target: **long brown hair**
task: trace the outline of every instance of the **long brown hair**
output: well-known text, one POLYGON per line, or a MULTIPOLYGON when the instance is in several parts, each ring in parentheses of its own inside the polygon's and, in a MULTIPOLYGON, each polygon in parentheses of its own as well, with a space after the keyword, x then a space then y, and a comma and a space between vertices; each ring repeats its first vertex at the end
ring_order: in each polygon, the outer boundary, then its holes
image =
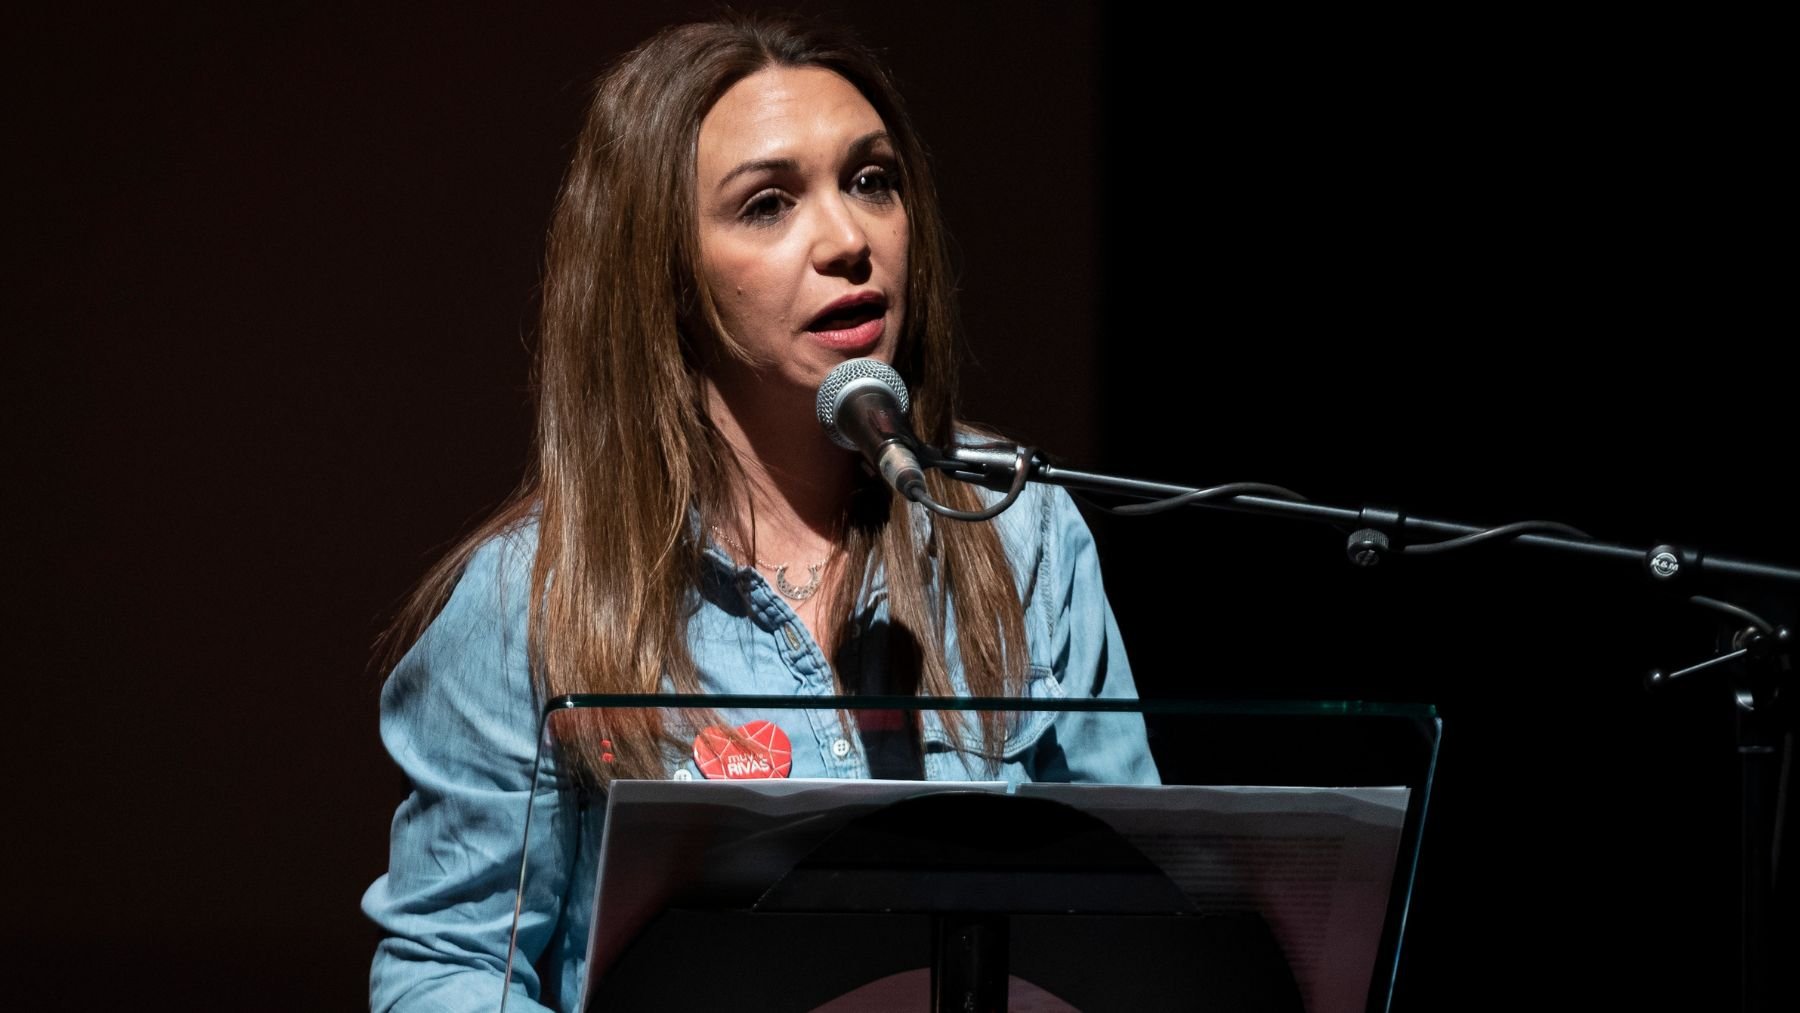
MULTIPOLYGON (((954 441, 958 338, 947 239, 925 153, 888 74, 869 51, 842 33, 798 20, 730 16, 664 30, 631 52, 600 78, 554 213, 548 240, 537 367, 538 411, 535 465, 516 496, 427 574, 390 632, 391 644, 410 644, 424 630, 481 542, 536 520, 538 541, 530 588, 529 642, 536 684, 545 699, 570 692, 623 693, 698 692, 699 678, 687 641, 687 623, 702 566, 707 534, 695 519, 725 516, 739 474, 734 457, 706 412, 699 365, 720 324, 700 280, 695 202, 695 153, 700 120, 732 84, 766 67, 823 67, 853 84, 879 113, 893 141, 909 229, 907 311, 894 365, 913 391, 913 425, 923 440, 941 446, 954 441)), ((874 481, 855 496, 843 547, 846 575, 884 568, 891 623, 920 649, 915 689, 926 697, 953 693, 945 651, 946 612, 952 607, 966 686, 975 696, 1018 693, 1025 671, 1023 615, 1013 574, 994 526, 941 521, 921 540, 906 503, 874 481)), ((622 749, 603 765, 597 736, 558 737, 576 769, 599 778, 664 776, 655 749, 622 749)), ((656 714, 612 711, 606 717, 609 738, 658 742, 664 733, 656 714)), ((927 483, 937 501, 965 510, 980 508, 975 490, 932 474, 927 483)), ((848 615, 860 590, 860 580, 841 580, 827 615, 848 615)), ((983 752, 993 753, 1004 733, 1000 714, 982 715, 983 752)))

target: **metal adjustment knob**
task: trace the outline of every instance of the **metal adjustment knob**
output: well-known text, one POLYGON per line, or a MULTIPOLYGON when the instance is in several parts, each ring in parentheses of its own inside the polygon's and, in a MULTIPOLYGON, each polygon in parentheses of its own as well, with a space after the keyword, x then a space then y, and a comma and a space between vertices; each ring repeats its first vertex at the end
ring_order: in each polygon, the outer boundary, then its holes
POLYGON ((1378 564, 1390 547, 1390 540, 1386 534, 1374 529, 1364 528, 1356 531, 1350 535, 1347 545, 1347 555, 1350 561, 1357 566, 1365 568, 1372 567, 1378 564))
POLYGON ((1678 547, 1668 544, 1661 544, 1652 548, 1645 554, 1644 561, 1648 573, 1659 582, 1666 582, 1680 576, 1683 568, 1682 553, 1678 547))

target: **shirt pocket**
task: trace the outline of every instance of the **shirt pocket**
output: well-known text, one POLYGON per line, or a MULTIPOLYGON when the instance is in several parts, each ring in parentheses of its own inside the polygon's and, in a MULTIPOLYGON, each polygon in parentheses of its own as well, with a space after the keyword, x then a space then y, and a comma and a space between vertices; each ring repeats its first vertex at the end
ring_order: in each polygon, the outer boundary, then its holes
MULTIPOLYGON (((1014 782, 1030 780, 1025 771, 1025 760, 1059 715, 1053 711, 1022 711, 1006 714, 1007 733, 998 757, 992 763, 985 755, 978 711, 926 711, 921 719, 927 778, 931 780, 985 780, 999 778, 1014 782), (960 733, 960 747, 953 742, 947 725, 954 721, 960 733)), ((1031 700, 1051 701, 1067 699, 1065 691, 1048 666, 1032 665, 1028 667, 1025 697, 1031 700)))

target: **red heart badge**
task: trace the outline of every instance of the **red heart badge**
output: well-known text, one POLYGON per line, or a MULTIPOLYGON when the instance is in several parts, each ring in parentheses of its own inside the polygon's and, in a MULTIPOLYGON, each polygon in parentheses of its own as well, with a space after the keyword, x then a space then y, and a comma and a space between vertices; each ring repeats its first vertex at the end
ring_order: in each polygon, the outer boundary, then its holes
POLYGON ((792 750, 788 736, 776 725, 764 719, 742 724, 732 734, 714 725, 706 728, 694 739, 693 754, 702 775, 709 779, 763 779, 788 777, 792 764, 792 750))

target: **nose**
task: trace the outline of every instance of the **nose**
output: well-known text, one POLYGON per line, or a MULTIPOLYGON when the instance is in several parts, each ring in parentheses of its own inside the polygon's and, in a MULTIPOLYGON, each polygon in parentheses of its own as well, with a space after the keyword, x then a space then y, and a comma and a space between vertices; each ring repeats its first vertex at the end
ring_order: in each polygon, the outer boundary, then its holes
POLYGON ((834 194, 818 204, 818 219, 813 244, 813 264, 818 273, 847 277, 856 284, 866 280, 870 269, 870 241, 865 225, 849 198, 834 194))

